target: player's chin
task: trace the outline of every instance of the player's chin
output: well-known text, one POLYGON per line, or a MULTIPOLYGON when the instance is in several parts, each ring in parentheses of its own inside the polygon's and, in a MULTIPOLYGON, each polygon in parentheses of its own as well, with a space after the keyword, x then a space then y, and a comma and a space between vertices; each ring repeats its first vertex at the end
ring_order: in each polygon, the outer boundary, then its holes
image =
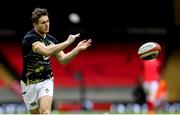
POLYGON ((44 32, 45 34, 49 33, 49 30, 45 30, 44 32))

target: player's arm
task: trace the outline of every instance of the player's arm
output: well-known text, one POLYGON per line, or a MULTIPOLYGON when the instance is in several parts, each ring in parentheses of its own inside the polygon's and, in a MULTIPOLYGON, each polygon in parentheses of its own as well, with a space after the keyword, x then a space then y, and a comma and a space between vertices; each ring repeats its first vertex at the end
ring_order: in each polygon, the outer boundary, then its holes
POLYGON ((80 34, 77 34, 73 35, 69 35, 68 39, 65 41, 61 43, 55 45, 51 45, 47 46, 42 43, 38 41, 32 44, 32 47, 33 51, 39 54, 46 56, 50 56, 56 54, 67 47, 68 46, 72 43, 73 43, 76 38, 79 37, 80 34))
POLYGON ((69 52, 68 53, 64 53, 63 51, 60 52, 55 55, 57 60, 63 64, 67 64, 68 63, 80 52, 88 48, 91 44, 92 40, 90 39, 88 40, 84 40, 78 43, 78 45, 73 49, 69 52))

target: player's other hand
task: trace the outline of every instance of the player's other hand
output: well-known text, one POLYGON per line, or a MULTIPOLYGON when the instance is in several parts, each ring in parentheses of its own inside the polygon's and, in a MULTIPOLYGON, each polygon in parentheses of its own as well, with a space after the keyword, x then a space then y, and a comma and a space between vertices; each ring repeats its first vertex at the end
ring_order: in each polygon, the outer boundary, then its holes
POLYGON ((77 37, 80 37, 80 33, 76 34, 73 34, 75 35, 70 34, 66 41, 69 45, 74 42, 77 37))
POLYGON ((90 39, 86 40, 84 40, 79 42, 77 46, 77 47, 80 51, 83 50, 87 49, 91 44, 92 42, 92 40, 90 39))

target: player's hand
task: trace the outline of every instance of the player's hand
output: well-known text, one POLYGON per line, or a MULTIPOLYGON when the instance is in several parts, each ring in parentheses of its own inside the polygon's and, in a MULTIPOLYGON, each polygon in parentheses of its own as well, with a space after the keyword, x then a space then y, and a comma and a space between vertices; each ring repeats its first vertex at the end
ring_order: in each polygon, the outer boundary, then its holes
POLYGON ((66 41, 69 45, 74 42, 77 37, 80 37, 80 33, 73 35, 72 34, 70 35, 69 36, 66 41))
POLYGON ((90 45, 91 45, 92 41, 91 39, 87 40, 84 40, 79 42, 77 46, 77 47, 80 51, 83 50, 87 49, 90 45))

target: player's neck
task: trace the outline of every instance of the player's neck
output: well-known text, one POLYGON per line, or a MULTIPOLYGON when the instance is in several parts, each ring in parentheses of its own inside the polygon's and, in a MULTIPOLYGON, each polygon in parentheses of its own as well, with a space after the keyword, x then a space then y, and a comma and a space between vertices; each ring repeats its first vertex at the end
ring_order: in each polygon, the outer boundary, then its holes
POLYGON ((46 35, 47 34, 43 34, 39 32, 35 29, 34 29, 36 33, 40 35, 41 37, 45 39, 46 35))

